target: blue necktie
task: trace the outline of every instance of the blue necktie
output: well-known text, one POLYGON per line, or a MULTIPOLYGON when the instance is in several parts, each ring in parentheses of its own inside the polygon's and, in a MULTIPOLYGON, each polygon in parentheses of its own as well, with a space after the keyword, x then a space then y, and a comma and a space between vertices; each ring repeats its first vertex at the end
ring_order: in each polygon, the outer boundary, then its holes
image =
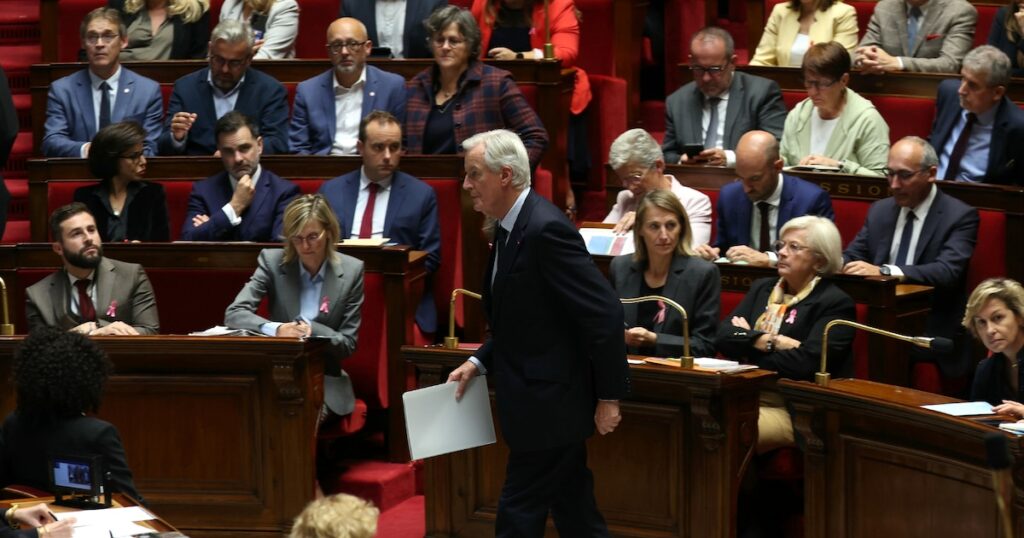
POLYGON ((903 266, 908 264, 909 245, 912 239, 913 230, 915 218, 913 211, 908 211, 901 238, 895 262, 896 266, 903 266))
POLYGON ((908 45, 907 52, 909 56, 913 56, 920 19, 922 15, 920 8, 915 6, 910 11, 907 25, 908 45))

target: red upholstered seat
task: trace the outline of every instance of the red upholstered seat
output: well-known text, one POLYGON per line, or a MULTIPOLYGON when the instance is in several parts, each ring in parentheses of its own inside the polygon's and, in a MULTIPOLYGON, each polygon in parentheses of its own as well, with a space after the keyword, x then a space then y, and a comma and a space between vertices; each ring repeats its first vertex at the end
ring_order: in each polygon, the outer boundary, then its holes
POLYGON ((296 58, 313 59, 327 58, 326 41, 326 32, 328 25, 338 17, 339 11, 339 0, 301 0, 300 5, 299 27, 295 45, 296 58))
POLYGON ((912 135, 927 138, 930 134, 935 112, 935 99, 892 96, 869 95, 868 97, 888 124, 890 131, 890 141, 894 143, 904 137, 912 135))
POLYGON ((801 101, 807 97, 806 91, 783 90, 782 93, 785 106, 787 110, 791 110, 801 101))
MULTIPOLYGON (((441 237, 441 263, 437 271, 433 276, 432 282, 438 315, 438 331, 446 334, 451 290, 463 287, 462 258, 461 183, 457 181, 445 180, 425 180, 435 191, 437 198, 441 237)), ((456 312, 456 323, 462 325, 462 314, 461 303, 457 303, 456 312)))
POLYGON ((726 290, 723 290, 720 295, 720 318, 724 320, 729 318, 734 310, 742 300, 746 292, 726 290))
MULTIPOLYGON (((867 213, 871 202, 867 200, 857 200, 833 198, 832 203, 835 216, 835 223, 839 231, 844 248, 854 239, 866 220, 867 213)), ((878 188, 885 190, 886 186, 880 180, 878 188)))
POLYGON ((361 313, 361 320, 356 351, 350 356, 342 361, 342 367, 351 377, 355 394, 366 401, 368 407, 374 409, 389 408, 387 389, 387 351, 386 306, 383 289, 383 276, 379 273, 364 273, 364 300, 361 313))
POLYGON ((59 15, 57 23, 57 47, 58 61, 65 62, 78 62, 78 54, 81 47, 80 36, 80 24, 86 14, 92 10, 106 5, 105 0, 59 0, 59 15))
POLYGON ((1002 6, 997 4, 982 4, 972 2, 977 11, 978 15, 974 38, 973 47, 987 44, 989 35, 993 21, 998 10, 1002 6))

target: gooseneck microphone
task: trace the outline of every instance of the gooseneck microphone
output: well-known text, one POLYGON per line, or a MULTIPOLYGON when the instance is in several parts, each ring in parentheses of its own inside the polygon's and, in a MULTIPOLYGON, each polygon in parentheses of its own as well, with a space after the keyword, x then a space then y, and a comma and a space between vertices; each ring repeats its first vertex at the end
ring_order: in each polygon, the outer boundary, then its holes
POLYGON ((1011 465, 1011 458, 1005 434, 998 432, 990 432, 985 435, 986 461, 992 473, 994 491, 1003 529, 1003 537, 1009 538, 1013 537, 1012 521, 1004 499, 1007 485, 1006 478, 1006 471, 1011 465))
POLYGON ((680 313, 682 319, 684 348, 683 355, 679 358, 681 368, 693 368, 694 363, 694 359, 690 352, 690 341, 688 321, 688 316, 686 311, 681 305, 669 298, 658 295, 648 295, 634 298, 621 298, 620 301, 624 304, 631 304, 643 302, 660 301, 672 307, 680 313))
POLYGON ((910 343, 922 348, 934 350, 938 352, 947 353, 952 351, 954 347, 952 340, 941 337, 915 337, 907 336, 855 322, 841 319, 837 319, 829 322, 823 330, 823 335, 820 371, 815 374, 815 382, 820 386, 828 386, 830 381, 830 375, 827 370, 828 333, 832 327, 839 325, 848 326, 884 336, 890 338, 910 343))

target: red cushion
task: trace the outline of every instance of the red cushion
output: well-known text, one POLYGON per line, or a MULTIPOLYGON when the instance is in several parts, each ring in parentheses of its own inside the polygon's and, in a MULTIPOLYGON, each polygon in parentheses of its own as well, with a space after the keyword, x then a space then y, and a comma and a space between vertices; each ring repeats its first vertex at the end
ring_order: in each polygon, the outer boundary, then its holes
POLYGON ((58 61, 65 62, 78 62, 78 53, 81 47, 80 36, 80 24, 86 14, 95 8, 105 6, 106 2, 102 0, 62 0, 58 3, 59 15, 57 26, 57 35, 58 61))
MULTIPOLYGON (((855 237, 864 224, 871 202, 870 200, 858 200, 833 198, 832 203, 835 216, 835 223, 840 233, 842 242, 845 248, 855 237)), ((884 183, 880 183, 878 188, 882 189, 886 189, 884 183)))
POLYGON ((383 289, 383 276, 379 273, 364 273, 364 300, 361 312, 361 320, 356 350, 351 356, 343 360, 342 367, 351 377, 354 391, 357 397, 364 399, 370 408, 385 408, 389 406, 387 390, 387 356, 386 306, 383 289))
MULTIPOLYGON (((438 331, 447 334, 450 294, 453 289, 463 287, 462 263, 461 256, 462 249, 461 202, 461 182, 445 179, 429 179, 424 181, 433 188, 437 197, 441 240, 440 266, 432 279, 435 302, 438 314, 438 331)), ((462 324, 462 310, 457 303, 456 316, 456 324, 462 324)))
POLYGON ((967 290, 973 290, 981 281, 990 278, 1007 275, 1006 236, 1006 217, 1004 212, 989 210, 979 210, 980 221, 974 253, 969 262, 967 280, 967 290))
POLYGON ((626 83, 624 79, 602 75, 589 75, 593 99, 589 106, 588 124, 589 142, 592 164, 590 176, 587 189, 603 191, 608 183, 605 165, 610 147, 613 140, 627 129, 626 109, 627 105, 626 92, 626 83))
POLYGON ((295 48, 297 58, 308 59, 327 59, 326 40, 326 27, 337 18, 339 13, 339 0, 301 0, 300 5, 299 30, 296 37, 295 48))
POLYGON ((741 291, 723 290, 720 295, 720 317, 722 320, 730 318, 734 310, 742 300, 746 293, 745 291, 741 291))
POLYGON ((579 55, 576 64, 590 75, 592 83, 595 75, 615 75, 614 55, 615 35, 615 23, 612 3, 608 0, 576 0, 575 6, 581 13, 579 55))
POLYGON ((782 93, 785 106, 787 110, 791 110, 801 101, 807 97, 806 91, 800 90, 783 90, 782 93))
POLYGON ((539 167, 534 174, 531 187, 540 195, 550 201, 553 199, 553 180, 551 172, 543 168, 539 167))
POLYGON ((535 85, 531 83, 517 83, 517 85, 529 105, 536 111, 537 109, 537 89, 535 85))
POLYGON ((935 101, 931 98, 922 98, 872 95, 868 96, 879 112, 889 125, 890 133, 890 142, 894 143, 904 137, 912 135, 927 138, 930 134, 935 112, 935 101))
POLYGON ((973 47, 987 44, 989 35, 993 21, 997 12, 1001 5, 981 4, 972 2, 977 11, 978 16, 974 39, 973 47))

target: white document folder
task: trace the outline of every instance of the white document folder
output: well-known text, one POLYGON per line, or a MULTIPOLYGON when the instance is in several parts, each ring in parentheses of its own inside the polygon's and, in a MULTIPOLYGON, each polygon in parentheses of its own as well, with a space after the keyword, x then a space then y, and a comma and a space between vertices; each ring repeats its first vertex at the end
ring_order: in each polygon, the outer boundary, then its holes
POLYGON ((456 383, 447 383, 404 393, 403 397, 408 441, 412 459, 422 459, 494 443, 496 439, 491 412, 486 376, 476 376, 469 382, 461 400, 457 402, 455 396, 456 383))

